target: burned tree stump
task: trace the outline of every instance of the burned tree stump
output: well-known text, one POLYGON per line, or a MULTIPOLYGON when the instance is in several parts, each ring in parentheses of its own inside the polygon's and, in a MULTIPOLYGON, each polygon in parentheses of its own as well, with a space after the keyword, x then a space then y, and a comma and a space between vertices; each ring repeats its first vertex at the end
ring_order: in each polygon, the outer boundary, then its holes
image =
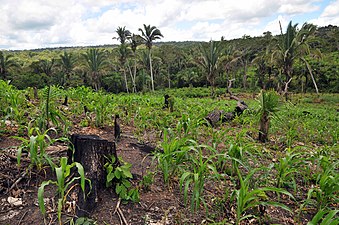
MULTIPOLYGON (((87 181, 84 194, 81 189, 79 189, 77 206, 76 213, 78 217, 88 217, 97 204, 99 199, 98 194, 105 187, 106 181, 106 172, 104 166, 107 161, 106 157, 110 158, 111 154, 117 159, 115 143, 102 139, 96 135, 84 135, 74 134, 71 136, 71 140, 74 146, 74 153, 71 151, 68 152, 68 158, 69 162, 76 162, 81 163, 84 169, 85 173, 85 177, 91 181, 92 189, 87 181)), ((118 159, 116 162, 118 163, 118 159)))
POLYGON ((206 116, 205 119, 209 122, 211 126, 215 126, 217 123, 221 121, 223 116, 225 112, 222 110, 215 110, 213 111, 206 116))
POLYGON ((242 101, 238 101, 236 106, 233 112, 226 112, 222 110, 215 110, 208 114, 205 118, 209 123, 210 125, 214 127, 219 122, 227 122, 232 120, 235 119, 236 116, 240 116, 248 107, 246 103, 242 101))

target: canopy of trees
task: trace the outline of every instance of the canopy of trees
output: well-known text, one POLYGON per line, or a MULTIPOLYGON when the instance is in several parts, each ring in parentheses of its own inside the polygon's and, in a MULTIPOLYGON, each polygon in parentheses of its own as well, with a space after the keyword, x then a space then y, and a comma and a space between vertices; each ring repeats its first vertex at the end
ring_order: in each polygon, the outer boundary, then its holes
POLYGON ((268 31, 259 37, 244 36, 238 39, 230 40, 214 40, 209 43, 193 42, 158 42, 163 36, 159 28, 149 25, 144 25, 135 34, 123 27, 119 27, 111 32, 114 37, 120 41, 120 45, 45 49, 14 51, 0 51, 0 78, 4 80, 11 80, 12 84, 22 89, 30 86, 39 88, 49 84, 60 85, 66 88, 82 85, 89 86, 97 90, 102 89, 113 92, 134 92, 168 88, 176 88, 192 86, 199 87, 210 86, 213 94, 214 87, 227 87, 232 80, 232 87, 240 88, 251 91, 273 88, 281 93, 289 91, 307 92, 339 92, 339 27, 333 26, 321 27, 317 28, 311 24, 305 24, 298 28, 297 24, 290 23, 287 28, 281 28, 281 35, 274 36, 268 31))

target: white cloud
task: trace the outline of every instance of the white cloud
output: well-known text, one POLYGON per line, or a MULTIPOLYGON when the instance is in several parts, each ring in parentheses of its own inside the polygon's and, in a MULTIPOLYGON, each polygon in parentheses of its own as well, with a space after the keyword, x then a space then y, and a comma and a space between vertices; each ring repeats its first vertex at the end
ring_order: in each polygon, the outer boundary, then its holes
MULTIPOLYGON (((217 40, 223 36, 227 39, 238 38, 245 34, 253 36, 260 35, 267 30, 275 34, 280 32, 278 20, 282 22, 283 29, 294 16, 318 11, 323 2, 318 0, 257 0, 253 1, 243 0, 121 0, 60 0, 56 1, 38 0, 0 0, 2 8, 2 23, 0 27, 0 48, 11 49, 37 48, 41 47, 58 46, 94 45, 115 43, 112 37, 116 35, 115 30, 120 26, 124 26, 132 32, 139 33, 138 29, 144 24, 154 25, 160 29, 164 36, 163 41, 208 40, 212 39, 217 40)), ((339 24, 338 18, 339 12, 339 0, 330 3, 321 14, 320 18, 309 18, 310 22, 314 21, 317 25, 339 24)))
POLYGON ((324 10, 320 16, 319 18, 313 19, 309 21, 319 26, 325 26, 330 24, 333 25, 339 25, 339 0, 337 0, 332 2, 324 9, 324 10))

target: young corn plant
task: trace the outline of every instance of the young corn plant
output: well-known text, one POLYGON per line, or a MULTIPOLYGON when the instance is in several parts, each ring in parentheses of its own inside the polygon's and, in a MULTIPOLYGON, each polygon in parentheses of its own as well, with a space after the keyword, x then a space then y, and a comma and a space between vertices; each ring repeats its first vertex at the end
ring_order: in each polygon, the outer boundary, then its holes
POLYGON ((169 133, 169 129, 165 129, 164 132, 164 140, 161 144, 163 151, 156 154, 155 157, 158 161, 158 165, 163 174, 163 178, 165 183, 168 184, 171 177, 175 175, 178 171, 180 167, 187 160, 189 156, 188 155, 189 148, 187 148, 187 143, 186 145, 187 139, 185 138, 180 138, 182 139, 171 137, 171 134, 169 133))
POLYGON ((338 225, 339 223, 339 219, 336 217, 335 217, 339 210, 319 210, 315 216, 313 217, 311 221, 306 224, 309 225, 338 225))
POLYGON ((61 126, 63 124, 65 124, 66 120, 65 116, 59 111, 55 105, 56 98, 60 95, 60 89, 54 86, 47 86, 43 91, 43 100, 41 108, 42 108, 42 111, 36 119, 37 126, 43 131, 49 128, 51 124, 55 125, 59 130, 63 130, 61 126))
POLYGON ((285 157, 281 158, 279 162, 280 163, 275 164, 275 168, 277 171, 277 178, 276 187, 278 188, 282 188, 286 186, 287 185, 291 184, 294 189, 295 192, 296 190, 296 182, 294 176, 294 174, 298 173, 299 167, 298 169, 298 165, 301 161, 301 159, 297 157, 300 156, 300 153, 294 153, 294 154, 288 151, 285 157))
POLYGON ((71 185, 75 185, 75 181, 80 179, 80 186, 84 194, 85 192, 85 181, 88 181, 91 189, 91 184, 90 180, 86 179, 84 174, 84 170, 81 164, 77 162, 75 162, 69 165, 67 163, 67 157, 62 157, 60 160, 60 167, 55 167, 55 171, 57 179, 56 181, 51 180, 43 181, 38 190, 38 201, 41 213, 45 216, 46 212, 44 201, 44 190, 47 185, 53 184, 57 186, 58 200, 58 216, 59 224, 62 224, 61 218, 61 214, 67 195, 66 193, 70 191, 71 185), (67 180, 71 175, 71 168, 76 167, 79 175, 78 177, 74 177, 68 181, 67 180))
POLYGON ((256 217, 255 215, 251 214, 245 214, 248 210, 261 205, 265 206, 266 205, 270 205, 275 207, 279 207, 291 212, 291 210, 285 205, 275 201, 269 201, 266 192, 275 192, 280 194, 284 194, 294 199, 294 197, 287 191, 283 189, 271 187, 255 188, 254 189, 250 188, 251 178, 258 170, 262 170, 266 168, 258 168, 250 171, 244 179, 241 174, 239 169, 237 169, 238 178, 239 178, 240 187, 238 190, 234 190, 231 196, 231 201, 235 200, 236 204, 236 224, 238 225, 242 221, 249 218, 256 217))
POLYGON ((106 181, 106 187, 111 187, 115 182, 115 191, 119 198, 125 201, 129 201, 138 202, 140 201, 139 192, 137 188, 132 188, 131 182, 128 180, 134 177, 131 175, 130 169, 132 165, 130 163, 124 162, 121 160, 119 161, 123 162, 123 165, 117 165, 116 160, 114 156, 111 156, 108 160, 108 161, 104 166, 106 170, 107 174, 106 181))
POLYGON ((20 166, 22 153, 24 151, 28 151, 30 156, 30 166, 36 166, 38 170, 41 170, 43 166, 47 163, 54 169, 55 165, 52 160, 52 159, 46 152, 47 147, 51 145, 57 141, 68 141, 68 139, 64 138, 53 139, 47 134, 53 131, 56 133, 58 132, 53 128, 48 129, 42 133, 38 127, 30 127, 30 123, 28 127, 28 135, 29 139, 17 136, 13 137, 23 142, 18 149, 17 156, 17 160, 18 166, 20 166))
POLYGON ((308 195, 306 200, 302 207, 306 204, 314 204, 319 209, 324 209, 332 203, 337 204, 339 201, 338 195, 339 187, 339 178, 338 167, 339 163, 335 162, 333 163, 329 161, 328 157, 324 156, 320 159, 321 166, 323 171, 318 174, 316 180, 316 185, 308 191, 308 195))
MULTIPOLYGON (((190 139, 191 144, 187 147, 193 151, 189 160, 187 163, 189 166, 185 167, 186 171, 181 175, 180 182, 180 188, 182 192, 183 190, 184 196, 184 200, 185 204, 187 204, 189 189, 190 185, 192 187, 192 191, 190 203, 191 203, 191 210, 194 211, 198 210, 201 202, 205 204, 203 196, 204 186, 206 180, 214 179, 219 177, 219 173, 218 173, 213 159, 219 156, 213 154, 208 157, 204 156, 202 152, 203 149, 207 149, 211 150, 211 147, 206 145, 198 145, 198 143, 190 139)), ((207 210, 207 207, 204 208, 207 210)))

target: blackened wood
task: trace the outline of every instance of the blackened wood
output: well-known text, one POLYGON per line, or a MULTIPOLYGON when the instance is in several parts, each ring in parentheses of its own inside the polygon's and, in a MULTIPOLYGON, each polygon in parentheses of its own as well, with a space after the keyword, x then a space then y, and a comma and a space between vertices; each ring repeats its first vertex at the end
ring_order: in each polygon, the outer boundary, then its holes
POLYGON ((68 96, 66 95, 63 103, 62 104, 62 105, 67 106, 68 106, 68 96))
POLYGON ((239 116, 240 115, 248 108, 247 104, 243 101, 238 101, 237 104, 236 108, 235 106, 235 111, 233 112, 237 113, 235 114, 239 116))
POLYGON ((214 127, 220 120, 221 122, 222 116, 225 112, 222 110, 215 110, 213 111, 206 116, 205 118, 210 124, 210 125, 214 127))
POLYGON ((118 114, 116 114, 114 120, 114 134, 115 140, 117 143, 120 139, 121 130, 120 125, 120 118, 118 114))
MULTIPOLYGON (((106 181, 106 172, 104 166, 107 161, 107 156, 109 159, 112 154, 117 159, 118 159, 115 146, 115 143, 102 139, 96 135, 84 135, 74 134, 71 136, 71 140, 74 146, 74 150, 73 157, 71 151, 68 152, 68 160, 81 163, 84 169, 85 173, 85 177, 91 181, 92 190, 86 181, 85 194, 80 190, 78 194, 78 200, 76 213, 78 217, 88 217, 97 204, 99 199, 98 194, 105 187, 106 181)), ((116 160, 117 164, 118 160, 116 160)))
POLYGON ((169 100, 170 96, 167 94, 165 95, 164 96, 164 104, 163 109, 169 108, 169 100))

